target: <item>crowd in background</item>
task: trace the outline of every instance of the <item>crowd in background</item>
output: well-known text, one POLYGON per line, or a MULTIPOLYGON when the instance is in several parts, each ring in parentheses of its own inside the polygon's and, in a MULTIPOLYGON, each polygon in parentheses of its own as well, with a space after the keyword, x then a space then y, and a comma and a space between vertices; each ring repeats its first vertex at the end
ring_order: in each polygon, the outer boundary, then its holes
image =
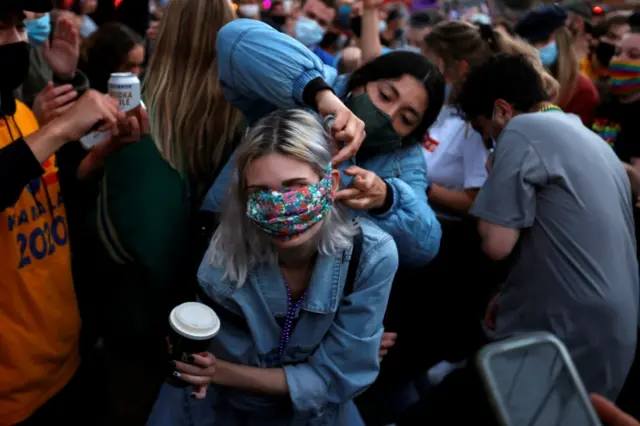
POLYGON ((599 416, 608 425, 638 425, 640 418, 640 366, 636 349, 640 322, 637 238, 640 203, 640 11, 577 0, 549 4, 520 0, 467 5, 426 1, 245 0, 0 0, 0 347, 0 426, 53 424, 126 426, 275 425, 389 426, 497 423, 472 359, 483 345, 533 331, 553 332, 568 349, 599 416), (207 351, 172 360, 168 317, 173 307, 195 299, 214 309, 222 325, 207 351), (143 106, 126 115, 108 93, 112 73, 127 73, 141 80, 143 106), (89 151, 78 140, 95 129, 112 133, 89 151))

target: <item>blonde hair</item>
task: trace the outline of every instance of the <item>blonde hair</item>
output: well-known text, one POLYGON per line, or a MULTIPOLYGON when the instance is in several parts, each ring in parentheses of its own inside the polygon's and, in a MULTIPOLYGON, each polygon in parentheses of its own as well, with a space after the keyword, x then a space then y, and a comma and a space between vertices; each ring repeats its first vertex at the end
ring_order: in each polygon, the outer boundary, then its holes
MULTIPOLYGON (((432 52, 442 59, 445 69, 445 74, 455 72, 455 67, 460 61, 465 61, 470 69, 481 64, 495 54, 503 53, 518 54, 525 56, 532 64, 541 76, 544 88, 551 100, 555 100, 559 92, 559 84, 543 66, 535 49, 523 40, 512 36, 502 28, 491 28, 487 26, 480 26, 464 21, 449 21, 437 24, 425 38, 425 49, 432 52)), ((452 91, 452 96, 455 96, 455 86, 452 91)), ((463 76, 455 76, 459 79, 463 76)))
MULTIPOLYGON (((294 109, 277 111, 263 118, 250 129, 236 152, 236 162, 232 182, 224 202, 220 223, 211 241, 209 260, 213 267, 224 269, 224 277, 240 286, 245 282, 250 271, 260 264, 277 262, 276 252, 268 236, 256 227, 248 217, 246 213, 248 194, 245 175, 253 160, 271 153, 277 153, 307 164, 322 178, 331 163, 331 148, 329 137, 321 123, 309 112, 294 109)), ((346 208, 336 202, 320 224, 321 228, 317 242, 317 249, 320 254, 331 255, 349 247, 357 230, 355 225, 349 220, 346 208)))
POLYGON ((572 36, 567 28, 563 26, 557 29, 554 33, 558 51, 558 57, 556 62, 550 69, 552 73, 559 83, 560 87, 558 99, 555 101, 561 106, 565 106, 570 100, 574 91, 579 71, 579 62, 576 53, 574 49, 572 36))
POLYGON ((150 111, 151 133, 160 152, 170 165, 197 185, 208 185, 216 172, 223 166, 232 150, 236 128, 241 118, 241 113, 229 104, 223 96, 218 74, 218 60, 216 52, 217 33, 221 27, 236 18, 230 2, 226 0, 170 0, 162 20, 158 36, 145 78, 144 93, 150 111))

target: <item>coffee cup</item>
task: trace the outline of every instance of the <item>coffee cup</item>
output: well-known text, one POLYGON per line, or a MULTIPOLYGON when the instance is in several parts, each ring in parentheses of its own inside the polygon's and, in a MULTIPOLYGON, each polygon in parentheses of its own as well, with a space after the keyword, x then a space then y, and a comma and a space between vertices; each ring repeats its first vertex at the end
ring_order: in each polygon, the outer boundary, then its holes
MULTIPOLYGON (((219 331, 221 324, 219 319, 215 312, 208 306, 198 302, 187 302, 175 307, 171 312, 169 316, 171 352, 172 359, 187 363, 191 354, 198 353, 207 352, 213 339, 219 331)), ((186 387, 188 384, 172 375, 168 381, 173 385, 179 387, 186 387)))

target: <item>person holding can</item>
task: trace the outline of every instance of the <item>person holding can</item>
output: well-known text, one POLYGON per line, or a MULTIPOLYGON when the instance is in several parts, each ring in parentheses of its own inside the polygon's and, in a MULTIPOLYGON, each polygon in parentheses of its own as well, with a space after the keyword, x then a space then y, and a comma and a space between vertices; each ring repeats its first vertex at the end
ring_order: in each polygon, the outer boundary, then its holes
POLYGON ((95 424, 83 416, 90 405, 83 397, 86 392, 82 380, 79 349, 80 331, 80 318, 71 270, 71 254, 67 210, 68 193, 61 197, 63 175, 76 175, 79 163, 63 165, 58 160, 59 150, 97 125, 111 129, 115 136, 101 145, 89 158, 94 158, 123 142, 136 139, 140 132, 138 122, 132 117, 133 136, 126 139, 119 137, 118 122, 125 118, 114 99, 94 91, 87 91, 70 109, 40 128, 32 111, 14 98, 14 91, 26 78, 29 67, 29 50, 24 23, 24 10, 40 13, 48 12, 52 6, 47 0, 3 0, 0 7, 0 86, 0 224, 0 309, 1 350, 0 355, 0 425, 46 425, 54 423, 73 425, 95 424))

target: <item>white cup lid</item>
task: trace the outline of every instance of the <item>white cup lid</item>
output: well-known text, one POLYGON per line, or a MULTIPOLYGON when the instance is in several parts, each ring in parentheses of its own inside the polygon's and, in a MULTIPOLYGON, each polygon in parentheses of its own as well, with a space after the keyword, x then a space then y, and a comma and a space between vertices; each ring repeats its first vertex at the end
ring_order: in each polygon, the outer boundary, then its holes
POLYGON ((217 334, 220 328, 220 321, 213 309, 201 303, 195 302, 186 302, 174 308, 170 314, 169 321, 172 328, 175 332, 187 338, 194 340, 204 340, 212 338, 217 334))

